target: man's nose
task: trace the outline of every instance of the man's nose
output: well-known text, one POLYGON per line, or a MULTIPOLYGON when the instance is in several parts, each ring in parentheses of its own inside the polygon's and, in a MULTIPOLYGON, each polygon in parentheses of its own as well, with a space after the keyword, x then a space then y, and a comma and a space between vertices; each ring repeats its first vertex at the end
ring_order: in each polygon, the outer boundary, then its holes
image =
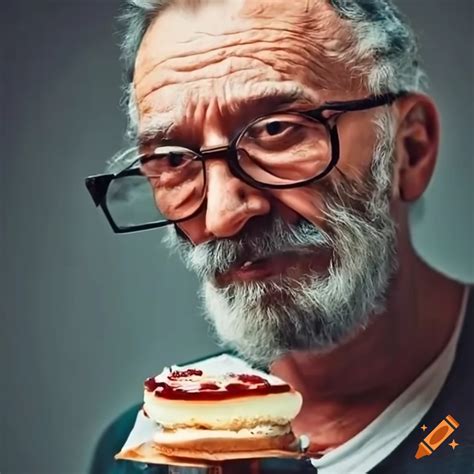
POLYGON ((233 175, 230 171, 226 162, 221 160, 210 160, 206 162, 207 188, 205 219, 206 233, 216 238, 226 238, 236 235, 252 217, 266 214, 270 212, 271 206, 269 199, 265 192, 252 187, 233 175))

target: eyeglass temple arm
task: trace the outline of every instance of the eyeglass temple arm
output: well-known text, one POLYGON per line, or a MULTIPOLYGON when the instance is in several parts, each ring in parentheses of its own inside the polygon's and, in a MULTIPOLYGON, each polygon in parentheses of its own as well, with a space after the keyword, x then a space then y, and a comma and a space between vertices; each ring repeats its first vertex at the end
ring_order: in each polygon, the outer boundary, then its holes
POLYGON ((390 93, 378 96, 375 96, 364 99, 347 102, 328 102, 321 108, 325 110, 355 111, 362 110, 379 107, 379 106, 392 104, 396 99, 409 93, 405 91, 401 91, 397 93, 390 93))

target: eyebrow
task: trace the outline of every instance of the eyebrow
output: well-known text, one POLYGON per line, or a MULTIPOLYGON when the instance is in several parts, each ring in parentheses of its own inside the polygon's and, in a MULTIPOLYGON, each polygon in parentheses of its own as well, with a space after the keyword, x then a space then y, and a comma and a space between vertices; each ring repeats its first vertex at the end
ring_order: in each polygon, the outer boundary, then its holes
MULTIPOLYGON (((319 95, 314 91, 294 82, 289 81, 280 83, 276 82, 262 83, 257 87, 253 87, 247 94, 245 90, 239 91, 229 99, 229 110, 235 111, 236 115, 243 114, 243 111, 248 111, 256 108, 271 107, 278 111, 281 107, 299 104, 316 106, 320 101, 319 95)), ((159 145, 161 143, 168 143, 172 141, 174 133, 178 128, 176 118, 171 118, 177 116, 172 112, 165 112, 167 113, 156 114, 144 120, 140 127, 137 140, 139 146, 159 145)), ((186 94, 178 100, 175 110, 179 110, 185 107, 190 98, 190 94, 186 94)))

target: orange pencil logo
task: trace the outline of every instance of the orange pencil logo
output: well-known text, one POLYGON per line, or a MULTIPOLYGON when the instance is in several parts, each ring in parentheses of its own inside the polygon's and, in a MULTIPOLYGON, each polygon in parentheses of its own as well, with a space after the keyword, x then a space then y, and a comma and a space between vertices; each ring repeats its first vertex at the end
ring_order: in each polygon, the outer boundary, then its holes
POLYGON ((459 427, 459 423, 450 415, 449 415, 439 423, 419 444, 415 457, 417 459, 430 455, 459 427))

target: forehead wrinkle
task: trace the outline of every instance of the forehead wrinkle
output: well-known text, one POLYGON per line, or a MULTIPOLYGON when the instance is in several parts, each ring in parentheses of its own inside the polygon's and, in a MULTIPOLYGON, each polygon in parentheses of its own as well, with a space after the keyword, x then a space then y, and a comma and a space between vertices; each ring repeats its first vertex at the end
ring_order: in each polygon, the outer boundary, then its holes
MULTIPOLYGON (((192 58, 201 68, 203 63, 199 62, 200 58, 205 58, 210 63, 225 59, 235 47, 241 48, 245 46, 254 46, 256 42, 254 38, 244 40, 240 39, 228 43, 222 42, 210 48, 204 48, 202 42, 198 38, 197 42, 198 48, 182 51, 178 50, 168 52, 168 54, 174 53, 172 55, 158 59, 151 57, 147 60, 152 64, 147 68, 143 67, 143 72, 139 78, 135 77, 134 82, 136 87, 140 86, 145 79, 157 68, 161 66, 167 65, 177 72, 188 72, 193 69, 196 65, 190 66, 189 61, 192 58), (211 53, 216 53, 216 56, 208 59, 211 53), (180 61, 185 61, 184 66, 179 64, 180 61)), ((194 46, 195 39, 191 39, 187 42, 187 47, 194 46)), ((219 36, 230 36, 238 33, 226 33, 219 36)), ((242 31, 237 34, 243 34, 248 33, 248 31, 242 31)), ((181 41, 179 44, 186 44, 186 42, 181 41)), ((141 62, 145 63, 146 56, 141 62)), ((213 40, 215 41, 215 35, 212 35, 213 40)), ((163 50, 159 52, 163 55, 163 50)))
POLYGON ((331 82, 331 78, 329 74, 329 81, 324 81, 328 69, 333 65, 333 61, 324 56, 322 47, 316 43, 306 48, 302 42, 302 38, 297 35, 288 37, 284 47, 277 37, 272 37, 273 32, 277 35, 282 33, 281 29, 267 27, 263 28, 254 27, 254 31, 262 30, 265 35, 265 39, 252 37, 249 41, 241 41, 233 45, 221 45, 200 53, 182 53, 160 60, 149 61, 153 64, 147 68, 143 66, 138 77, 134 77, 134 87, 137 94, 144 97, 158 89, 179 82, 185 81, 190 72, 195 74, 193 82, 201 80, 217 79, 240 73, 246 70, 260 70, 266 67, 270 73, 289 73, 289 66, 309 71, 313 68, 325 72, 317 75, 320 83, 331 82), (162 68, 159 74, 154 71, 160 67, 162 68), (272 55, 272 59, 267 57, 269 51, 272 55), (196 78, 198 72, 200 77, 196 78), (212 73, 207 72, 211 69, 212 73))
POLYGON ((233 112, 237 112, 242 106, 249 107, 266 99, 270 102, 278 103, 279 106, 294 103, 316 104, 320 102, 320 97, 317 92, 298 83, 293 81, 261 81, 255 85, 247 84, 243 87, 238 87, 234 89, 229 86, 225 88, 224 93, 225 105, 233 112))
POLYGON ((134 84, 135 92, 141 99, 145 98, 158 89, 189 81, 191 77, 193 85, 202 82, 221 79, 229 79, 233 76, 238 76, 245 73, 249 74, 254 73, 261 76, 265 73, 268 80, 280 79, 280 74, 273 63, 261 55, 252 50, 246 51, 241 49, 230 52, 224 56, 220 55, 210 58, 204 63, 185 63, 179 67, 165 68, 154 73, 150 72, 139 81, 134 84))
MULTIPOLYGON (((156 68, 163 66, 176 72, 189 72, 197 67, 201 68, 226 59, 232 55, 246 57, 246 51, 255 52, 255 48, 263 52, 266 47, 274 47, 276 38, 271 35, 287 35, 286 39, 291 40, 298 39, 301 32, 301 26, 292 28, 292 24, 280 20, 278 24, 285 24, 284 28, 278 28, 274 21, 272 26, 255 25, 245 30, 221 33, 218 37, 221 42, 211 47, 204 43, 200 37, 178 42, 179 45, 186 44, 189 49, 183 50, 178 49, 167 51, 157 50, 163 57, 159 60, 157 54, 141 56, 144 47, 140 48, 139 54, 142 72, 139 77, 134 76, 134 86, 139 87, 156 68), (226 41, 225 39, 236 35, 239 37, 226 41), (148 62, 152 64, 147 67, 143 66, 148 62), (190 64, 191 59, 195 62, 190 64), (248 39, 244 37, 250 35, 248 39)), ((209 36, 215 44, 217 35, 203 32, 198 33, 203 36, 209 36)))
MULTIPOLYGON (((267 98, 270 99, 274 98, 280 101, 281 103, 298 102, 310 104, 315 104, 319 103, 321 99, 318 92, 295 81, 282 81, 264 80, 256 83, 247 83, 242 87, 241 83, 232 84, 228 82, 224 84, 221 97, 226 101, 227 105, 234 104, 238 106, 242 104, 249 105, 267 98)), ((160 113, 163 115, 169 115, 179 113, 183 113, 187 107, 203 97, 202 94, 197 93, 197 88, 188 88, 173 98, 173 108, 160 113)), ((165 87, 180 87, 176 84, 171 84, 165 87)), ((152 91, 156 93, 162 92, 163 88, 152 91)), ((215 97, 210 96, 209 100, 219 99, 219 96, 215 97)), ((142 98, 141 102, 152 94, 151 92, 148 96, 142 98)))

